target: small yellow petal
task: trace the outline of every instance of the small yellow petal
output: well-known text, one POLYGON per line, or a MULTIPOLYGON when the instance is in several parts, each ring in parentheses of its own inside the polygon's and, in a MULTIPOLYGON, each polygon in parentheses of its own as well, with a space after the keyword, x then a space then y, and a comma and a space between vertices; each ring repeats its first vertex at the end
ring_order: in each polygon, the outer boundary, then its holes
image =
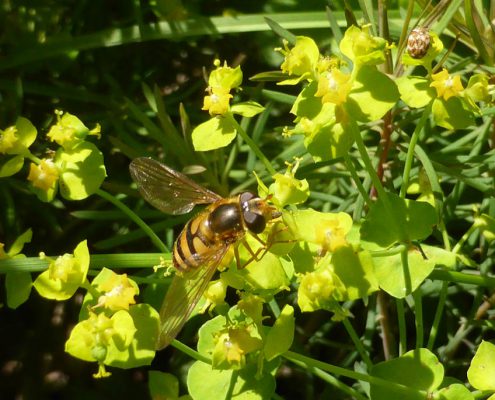
POLYGON ((452 97, 458 96, 460 92, 464 90, 461 80, 459 75, 454 76, 450 75, 446 69, 444 69, 440 72, 432 75, 432 81, 430 84, 430 86, 435 88, 437 92, 437 96, 446 100, 452 97))
POLYGON ((53 188, 59 176, 57 167, 55 165, 52 160, 44 159, 37 165, 31 162, 29 174, 27 178, 30 182, 31 181, 34 187, 47 191, 53 188))
POLYGON ((0 134, 0 153, 6 153, 10 150, 14 148, 18 141, 18 138, 16 134, 17 130, 16 130, 15 126, 12 126, 7 128, 2 132, 0 134))

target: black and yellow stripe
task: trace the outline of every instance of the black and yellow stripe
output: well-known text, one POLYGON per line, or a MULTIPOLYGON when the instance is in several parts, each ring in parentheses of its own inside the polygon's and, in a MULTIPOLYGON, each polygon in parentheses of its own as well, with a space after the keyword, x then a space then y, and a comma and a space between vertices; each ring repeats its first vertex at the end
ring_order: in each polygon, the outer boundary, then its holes
POLYGON ((174 245, 173 258, 174 266, 181 271, 186 271, 197 268, 202 265, 202 255, 209 251, 216 242, 216 235, 208 227, 207 220, 208 216, 208 212, 203 212, 188 222, 177 239, 174 245))

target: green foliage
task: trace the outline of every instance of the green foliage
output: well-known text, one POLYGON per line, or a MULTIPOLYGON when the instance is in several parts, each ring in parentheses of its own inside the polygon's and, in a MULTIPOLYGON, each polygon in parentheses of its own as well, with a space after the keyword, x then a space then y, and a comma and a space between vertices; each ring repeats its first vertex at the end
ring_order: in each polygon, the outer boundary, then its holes
POLYGON ((474 388, 485 391, 495 392, 495 383, 493 378, 495 366, 494 360, 495 350, 495 345, 486 341, 482 341, 478 348, 469 368, 467 374, 470 383, 474 388))
MULTIPOLYGON (((43 11, 23 0, 2 8, 10 15, 0 18, 7 32, 0 40, 3 49, 0 112, 9 125, 0 131, 0 273, 5 276, 6 304, 22 317, 33 286, 39 294, 29 301, 45 301, 38 318, 21 318, 45 328, 46 309, 53 306, 51 323, 64 325, 54 343, 66 340, 67 363, 90 362, 97 378, 110 377, 107 368, 131 369, 151 365, 169 372, 149 371, 146 386, 153 399, 200 399, 337 398, 470 400, 484 396, 495 397, 492 333, 493 276, 495 227, 493 127, 493 5, 469 1, 393 3, 375 10, 369 0, 356 15, 350 4, 332 4, 325 12, 305 12, 305 2, 235 4, 240 10, 212 9, 222 17, 200 15, 203 4, 158 1, 121 7, 122 19, 135 25, 121 27, 103 3, 89 13, 83 2, 74 13, 57 5, 43 11), (128 160, 145 156, 162 159, 174 170, 195 175, 191 179, 235 203, 239 194, 258 185, 258 194, 270 207, 255 202, 239 206, 241 233, 219 239, 208 231, 211 221, 198 228, 194 214, 167 216, 146 208, 129 180, 128 160), (172 260, 188 256, 200 272, 191 280, 186 272, 172 285, 171 312, 158 311, 174 270, 172 260), (268 224, 262 233, 254 234, 246 227, 253 211, 268 224), (170 328, 170 348, 156 356, 164 331, 170 328), (94 15, 108 15, 109 30, 102 30, 94 15), (214 60, 202 81, 200 67, 211 64, 213 53, 230 61, 214 60), (187 221, 192 221, 178 246, 173 241, 187 221), (54 110, 54 103, 78 114, 54 110), (161 253, 151 254, 148 239, 161 253), (130 42, 139 53, 128 53, 130 42)), ((167 169, 172 177, 146 188, 146 199, 168 211, 179 205, 188 209, 213 197, 167 169)), ((61 346, 47 350, 41 342, 39 352, 50 355, 38 382, 52 382, 54 364, 66 374, 79 369, 59 361, 61 346)), ((108 380, 116 389, 121 375, 126 381, 119 397, 142 398, 125 391, 144 375, 119 372, 108 380)), ((37 365, 22 351, 11 358, 21 365, 37 365)), ((4 343, 20 346, 8 327, 2 330, 4 343)), ((5 397, 33 397, 12 389, 5 397)), ((56 381, 46 392, 59 397, 56 381)), ((9 374, 11 362, 1 370, 9 374)))
MULTIPOLYGON (((16 308, 28 300, 32 286, 32 280, 30 272, 13 271, 6 274, 6 278, 5 282, 7 302, 8 307, 14 309, 16 308)), ((31 242, 32 236, 32 230, 28 229, 17 238, 6 253, 3 249, 3 244, 0 248, 0 259, 21 258, 25 257, 25 255, 21 253, 25 244, 31 242)))
POLYGON ((190 399, 190 396, 185 395, 179 397, 179 384, 178 380, 174 375, 157 371, 149 371, 148 378, 149 376, 149 383, 148 383, 152 399, 183 400, 190 399))
POLYGON ((394 194, 389 193, 386 197, 377 201, 370 209, 367 219, 363 223, 360 230, 362 239, 376 244, 382 247, 387 247, 392 245, 397 242, 410 242, 416 240, 423 240, 429 236, 437 222, 437 217, 434 208, 427 203, 402 198, 394 194))
POLYGON ((382 400, 395 399, 398 397, 408 400, 425 399, 425 393, 430 393, 438 389, 444 377, 444 368, 435 355, 425 348, 412 350, 397 358, 387 361, 375 364, 370 372, 372 376, 385 378, 392 381, 414 389, 418 391, 409 393, 400 392, 396 389, 392 387, 384 387, 371 383, 370 396, 373 399, 384 399, 382 400), (423 390, 423 393, 418 392, 423 390))
POLYGON ((94 144, 87 142, 83 142, 72 147, 68 150, 58 150, 55 159, 55 164, 59 167, 60 175, 60 190, 62 197, 68 200, 82 200, 95 193, 101 185, 106 176, 106 172, 103 162, 103 155, 94 144))
POLYGON ((293 341, 294 331, 295 327, 294 310, 292 306, 286 305, 282 310, 275 322, 273 326, 269 331, 266 337, 266 341, 264 347, 264 355, 267 361, 271 361, 276 357, 281 355, 290 349, 293 341))

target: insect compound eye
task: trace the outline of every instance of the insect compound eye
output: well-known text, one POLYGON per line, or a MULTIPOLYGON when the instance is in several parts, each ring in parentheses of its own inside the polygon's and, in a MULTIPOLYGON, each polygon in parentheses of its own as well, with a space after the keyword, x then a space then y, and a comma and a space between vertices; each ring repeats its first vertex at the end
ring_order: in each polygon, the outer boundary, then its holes
POLYGON ((250 211, 244 211, 243 214, 244 221, 248 229, 252 232, 258 234, 263 232, 266 226, 266 220, 264 216, 250 211))
POLYGON ((243 209, 247 209, 249 201, 257 197, 254 193, 250 192, 244 192, 240 194, 239 201, 240 204, 243 209))

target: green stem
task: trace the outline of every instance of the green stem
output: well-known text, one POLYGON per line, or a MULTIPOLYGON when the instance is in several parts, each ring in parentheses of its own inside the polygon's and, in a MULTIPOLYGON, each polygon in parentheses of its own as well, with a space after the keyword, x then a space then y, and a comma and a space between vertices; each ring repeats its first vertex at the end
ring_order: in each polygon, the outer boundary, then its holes
POLYGON ((271 175, 275 175, 277 173, 269 161, 256 144, 235 119, 232 114, 227 113, 225 116, 233 125, 246 143, 257 156, 263 163, 268 171, 271 175))
POLYGON ((399 335, 399 356, 405 353, 407 349, 407 334, 405 316, 404 303, 404 299, 396 299, 396 303, 398 319, 399 335))
POLYGON ((453 253, 456 254, 458 253, 463 245, 466 241, 471 235, 471 234, 475 232, 478 227, 474 224, 464 233, 464 234, 459 240, 456 244, 452 250, 453 253))
POLYGON ((436 311, 430 332, 430 335, 428 340, 427 347, 431 351, 433 348, 438 331, 439 324, 443 314, 443 308, 444 308, 447 296, 449 283, 445 280, 442 285, 442 288, 440 292, 439 299, 436 311))
MULTIPOLYGON (((352 397, 354 399, 362 400, 366 400, 367 398, 361 394, 351 387, 343 383, 331 375, 319 368, 312 367, 310 372, 336 388, 352 397)), ((289 360, 297 365, 302 366, 300 367, 304 367, 307 365, 305 363, 294 359, 289 360)))
POLYGON ((411 276, 409 268, 408 257, 408 252, 407 248, 403 248, 405 249, 401 252, 401 261, 403 270, 403 274, 405 285, 405 293, 409 295, 412 291, 412 287, 411 276))
POLYGON ((107 192, 103 191, 102 189, 98 189, 96 193, 97 194, 104 199, 110 202, 122 211, 142 229, 148 235, 155 246, 163 253, 169 252, 166 246, 156 234, 141 218, 122 202, 112 195, 107 192))
POLYGON ((495 289, 495 277, 482 276, 471 273, 463 273, 454 271, 440 270, 441 269, 432 271, 429 277, 431 279, 435 279, 444 281, 448 281, 458 283, 468 284, 495 289))
POLYGON ((419 288, 413 292, 415 317, 416 327, 416 349, 419 349, 423 347, 424 340, 423 333, 424 326, 423 323, 422 295, 419 288))
POLYGON ((221 183, 223 186, 227 186, 228 177, 231 170, 237 157, 238 153, 238 143, 235 143, 231 150, 225 166, 223 171, 221 175, 221 183))
POLYGON ((372 363, 367 352, 364 347, 362 342, 360 339, 351 323, 350 323, 348 318, 344 318, 342 322, 357 350, 366 365, 368 370, 370 370, 373 364, 372 363))
MULTIPOLYGON (((104 267, 115 269, 122 268, 149 268, 151 266, 160 264, 162 258, 166 261, 170 261, 170 254, 154 253, 124 253, 120 254, 99 254, 90 256, 90 269, 100 269, 104 267)), ((40 272, 46 270, 49 264, 48 260, 43 260, 38 257, 26 257, 24 258, 13 258, 0 260, 0 273, 15 272, 40 272)), ((49 256, 55 259, 56 256, 49 256)))
POLYGON ((402 186, 401 184, 400 197, 405 198, 407 190, 409 183, 410 173, 414 157, 415 148, 419 138, 419 135, 423 129, 425 125, 427 120, 431 113, 432 101, 425 109, 413 133, 409 144, 404 168, 402 186))
POLYGON ((385 202, 386 193, 378 176, 374 168, 370 158, 358 127, 355 121, 350 121, 349 125, 353 134, 354 138, 356 144, 361 157, 365 165, 365 167, 380 198, 383 198, 385 202))
POLYGON ((390 224, 394 226, 390 228, 393 229, 399 233, 401 237, 407 237, 404 226, 397 223, 392 211, 393 209, 386 191, 384 189, 380 179, 374 168, 356 122, 351 120, 349 123, 349 127, 351 130, 360 155, 371 180, 380 200, 383 204, 389 215, 390 224))
POLYGON ((38 165, 41 163, 41 159, 36 156, 33 154, 28 150, 22 155, 27 158, 33 162, 38 165))
POLYGON ((210 359, 196 351, 179 341, 175 339, 171 342, 171 345, 177 349, 185 354, 189 355, 192 358, 203 362, 211 365, 211 359, 210 359))
POLYGON ((283 354, 283 357, 299 365, 303 364, 310 368, 317 368, 337 375, 341 375, 355 380, 368 382, 374 385, 388 388, 389 390, 393 390, 406 395, 410 395, 412 394, 424 396, 425 399, 427 395, 426 391, 422 391, 408 387, 404 385, 373 376, 346 369, 319 361, 293 352, 289 351, 283 354))
POLYGON ((371 256, 376 258, 383 257, 388 257, 402 253, 407 247, 404 245, 398 245, 390 249, 382 250, 370 251, 371 256))
POLYGON ((372 204, 372 200, 371 200, 358 175, 351 158, 350 158, 349 154, 345 154, 344 157, 345 164, 356 186, 362 197, 365 201, 369 208, 372 204))

